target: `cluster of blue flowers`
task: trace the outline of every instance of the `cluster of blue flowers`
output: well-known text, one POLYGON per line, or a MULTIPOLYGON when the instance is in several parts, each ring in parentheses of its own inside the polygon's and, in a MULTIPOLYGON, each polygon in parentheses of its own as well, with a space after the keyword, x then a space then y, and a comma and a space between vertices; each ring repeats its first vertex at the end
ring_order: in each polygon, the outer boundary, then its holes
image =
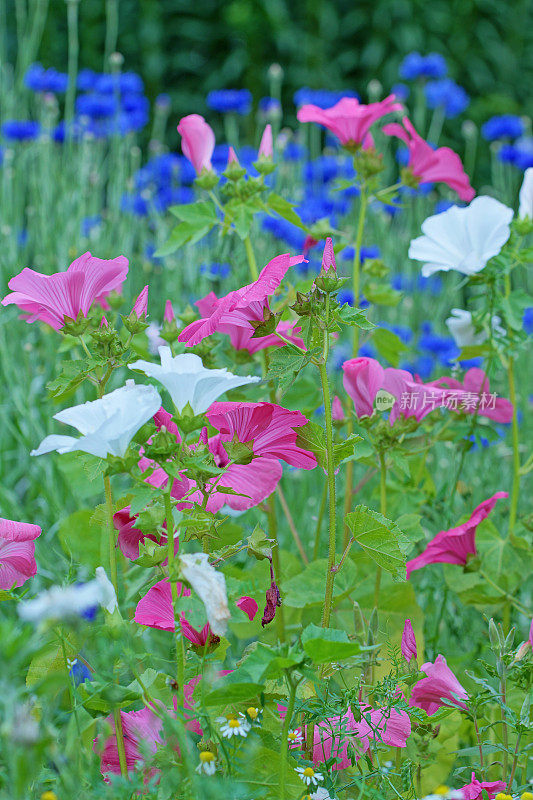
POLYGON ((406 56, 402 62, 399 69, 400 77, 405 80, 415 80, 419 78, 426 78, 437 79, 445 77, 447 73, 447 67, 446 62, 443 56, 437 53, 430 53, 425 56, 414 50, 406 56))
POLYGON ((57 71, 54 67, 46 69, 39 63, 35 63, 29 67, 24 77, 24 84, 33 91, 38 93, 47 92, 58 94, 62 94, 66 92, 68 87, 68 74, 57 71))
POLYGON ((513 140, 522 136, 524 132, 524 124, 521 118, 515 115, 506 114, 491 117, 481 128, 481 132, 486 141, 490 142, 505 139, 509 139, 513 140))
POLYGON ((342 98, 349 97, 359 99, 359 95, 353 90, 334 91, 322 90, 315 90, 308 87, 303 87, 296 92, 293 97, 293 101, 296 107, 299 108, 307 104, 312 104, 324 109, 330 108, 339 102, 342 98))
POLYGON ((247 90, 227 89, 225 90, 215 90, 208 93, 206 101, 209 108, 220 113, 234 113, 240 115, 245 115, 249 113, 252 103, 252 94, 247 90))
MULTIPOLYGON (((447 118, 452 118, 458 116, 468 107, 470 100, 465 90, 453 80, 447 76, 447 65, 443 56, 437 53, 423 55, 415 51, 408 54, 401 63, 399 71, 401 79, 410 81, 420 79, 425 81, 424 90, 427 104, 430 109, 442 109, 447 118)), ((408 87, 403 84, 397 84, 392 90, 401 101, 407 99, 409 92, 408 87)))

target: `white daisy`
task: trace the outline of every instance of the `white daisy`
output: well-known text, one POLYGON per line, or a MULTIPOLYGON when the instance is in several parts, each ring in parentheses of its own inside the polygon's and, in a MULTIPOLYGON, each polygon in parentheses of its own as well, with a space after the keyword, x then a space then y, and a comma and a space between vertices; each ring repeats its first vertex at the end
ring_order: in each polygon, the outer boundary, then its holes
POLYGON ((491 258, 497 255, 510 236, 510 224, 513 217, 513 211, 502 203, 488 196, 481 196, 476 198, 466 207, 453 206, 444 212, 427 218, 422 225, 423 235, 411 241, 409 251, 409 258, 425 262, 422 268, 422 274, 425 278, 436 272, 454 270, 466 275, 472 275, 480 272, 491 258))
POLYGON ((160 382, 168 391, 177 410, 180 414, 188 403, 196 416, 205 412, 209 407, 220 395, 229 390, 246 384, 260 382, 260 377, 237 376, 231 373, 226 369, 208 369, 204 368, 201 358, 194 354, 184 354, 173 356, 168 346, 159 346, 159 353, 161 361, 160 365, 142 360, 138 360, 128 365, 131 370, 138 370, 160 382))
POLYGON ((302 781, 308 786, 317 786, 319 782, 324 780, 323 774, 317 772, 311 767, 297 767, 295 770, 299 775, 302 781))
POLYGON ((293 729, 288 731, 288 736, 287 736, 289 744, 301 744, 303 741, 303 736, 302 732, 297 729, 293 729))
POLYGON ((527 217, 533 221, 533 166, 525 170, 523 182, 519 194, 519 209, 518 216, 522 219, 527 217))
POLYGON ((223 737, 229 739, 235 736, 246 738, 251 728, 250 724, 247 720, 244 714, 240 713, 238 718, 233 716, 227 717, 220 717, 215 720, 221 725, 220 730, 223 737))
POLYGON ((133 437, 137 432, 161 407, 161 397, 153 386, 136 385, 133 380, 128 380, 124 386, 105 395, 99 399, 68 408, 54 415, 54 419, 78 429, 82 436, 78 438, 71 436, 53 434, 46 437, 36 450, 32 450, 30 454, 34 456, 54 451, 61 453, 81 451, 103 458, 110 454, 119 457, 124 456, 133 437))
POLYGON ((216 770, 216 760, 215 756, 212 752, 205 750, 207 751, 201 751, 199 755, 199 763, 195 771, 200 774, 213 775, 216 770))

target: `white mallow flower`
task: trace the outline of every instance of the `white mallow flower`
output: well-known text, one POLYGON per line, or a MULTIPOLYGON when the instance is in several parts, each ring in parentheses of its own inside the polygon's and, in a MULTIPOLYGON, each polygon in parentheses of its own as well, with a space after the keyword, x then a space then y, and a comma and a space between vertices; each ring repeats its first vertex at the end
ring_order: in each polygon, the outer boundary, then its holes
POLYGON ((53 451, 60 453, 83 451, 105 459, 106 455, 124 456, 134 435, 161 407, 161 398, 154 386, 136 385, 133 380, 128 380, 124 386, 109 393, 99 399, 68 408, 54 415, 54 419, 76 428, 83 435, 79 438, 65 435, 49 435, 44 439, 36 450, 31 451, 31 455, 39 455, 53 451))
POLYGON ((317 772, 311 767, 297 767, 295 770, 299 775, 302 781, 308 786, 317 786, 319 782, 323 782, 324 778, 322 774, 317 772))
MULTIPOLYGON (((451 315, 445 322, 456 344, 459 348, 480 345, 487 339, 487 334, 484 330, 476 331, 473 324, 471 312, 462 309, 452 308, 451 315)), ((494 331, 504 335, 505 332, 501 325, 501 318, 496 315, 492 317, 492 327, 494 331)))
POLYGON ((528 218, 533 221, 533 167, 529 167, 525 172, 521 188, 519 194, 519 210, 518 215, 520 219, 528 218))
POLYGON ((422 268, 422 274, 425 278, 436 272, 454 270, 466 275, 473 275, 482 270, 490 259, 498 254, 510 235, 510 225, 513 215, 512 210, 492 197, 482 196, 476 198, 466 207, 453 206, 444 212, 427 218, 422 225, 423 235, 411 241, 409 251, 409 258, 425 262, 422 268))
POLYGON ((180 555, 181 574, 200 598, 204 604, 208 621, 213 633, 218 636, 223 636, 227 629, 227 623, 231 616, 228 605, 225 579, 224 575, 216 570, 208 563, 208 554, 204 553, 195 553, 180 555))
POLYGON ((37 624, 50 620, 57 620, 79 616, 98 605, 103 607, 111 614, 117 607, 117 600, 114 588, 106 574, 104 568, 100 566, 96 570, 96 578, 84 584, 64 587, 55 586, 48 590, 41 592, 35 599, 21 602, 18 607, 19 616, 25 621, 37 624))
POLYGON ((229 390, 247 384, 260 382, 261 378, 234 375, 226 369, 208 369, 204 368, 201 358, 194 354, 184 354, 172 356, 169 346, 160 346, 159 351, 161 365, 142 360, 138 360, 128 365, 131 370, 138 370, 150 377, 155 379, 167 389, 177 410, 180 414, 188 403, 195 415, 204 413, 219 396, 229 390))
POLYGON ((244 738, 248 735, 251 727, 244 714, 240 713, 238 717, 233 716, 216 718, 216 722, 220 724, 220 731, 223 738, 231 738, 237 736, 244 738))

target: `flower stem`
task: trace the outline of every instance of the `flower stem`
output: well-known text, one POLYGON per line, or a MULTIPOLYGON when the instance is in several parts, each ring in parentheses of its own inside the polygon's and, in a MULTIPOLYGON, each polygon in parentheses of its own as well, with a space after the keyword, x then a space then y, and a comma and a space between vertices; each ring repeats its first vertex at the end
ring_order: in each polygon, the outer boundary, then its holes
POLYGON ((128 773, 123 730, 122 721, 119 708, 113 708, 113 715, 115 726, 115 736, 117 744, 117 748, 121 773, 122 777, 127 777, 128 773))
POLYGON ((282 728, 281 739, 281 756, 279 770, 280 770, 279 789, 279 796, 280 800, 285 800, 286 796, 286 789, 285 784, 286 780, 287 768, 288 740, 288 733, 289 731, 294 709, 297 685, 292 679, 289 673, 286 673, 286 679, 289 686, 289 698, 285 716, 282 728))
POLYGON ((109 553, 110 575, 113 586, 118 598, 118 576, 116 552, 115 531, 113 520, 113 504, 110 477, 104 475, 104 485, 108 522, 109 553))
MULTIPOLYGON (((269 497, 268 504, 268 537, 276 543, 272 548, 272 566, 276 583, 279 589, 281 579, 280 552, 280 546, 277 534, 277 518, 275 504, 275 493, 269 497)), ((282 644, 285 640, 285 630, 283 606, 279 606, 276 610, 275 616, 277 628, 278 638, 282 644)))
POLYGON ((321 529, 327 500, 328 490, 328 486, 327 481, 325 481, 318 515, 313 553, 313 561, 319 557, 321 536, 321 529))
POLYGON ((490 576, 485 571, 480 569, 479 573, 496 591, 502 595, 509 604, 514 606, 518 611, 527 617, 531 617, 531 610, 526 607, 504 589, 494 582, 490 576))
POLYGON ((520 486, 520 464, 519 441, 515 379, 514 372, 514 361, 510 357, 508 365, 508 376, 510 399, 513 407, 512 426, 513 468, 513 472, 510 507, 508 536, 513 534, 516 521, 518 501, 520 486))
POLYGON ((253 281, 256 281, 258 277, 258 272, 257 265, 250 236, 248 235, 244 241, 249 266, 251 275, 253 281))
MULTIPOLYGON (((380 513, 385 517, 387 512, 386 487, 387 469, 385 455, 382 451, 379 453, 380 471, 380 513)), ((380 588, 382 575, 382 568, 378 567, 376 574, 374 592, 374 607, 378 608, 380 588)))
POLYGON ((171 592, 174 621, 174 633, 176 656, 178 695, 178 709, 182 712, 184 700, 185 656, 183 638, 181 631, 180 616, 178 608, 178 600, 177 583, 173 576, 173 572, 175 556, 174 551, 174 523, 172 511, 172 501, 171 497, 172 479, 169 477, 169 490, 164 494, 166 524, 167 528, 167 553, 169 580, 171 588, 171 592))
MULTIPOLYGON (((360 289, 361 250, 367 206, 367 199, 366 188, 363 182, 361 188, 359 214, 358 219, 356 237, 354 258, 352 270, 352 278, 353 300, 354 307, 358 307, 358 301, 360 289)), ((357 357, 359 346, 359 328, 354 325, 353 334, 353 357, 357 357)))
POLYGON ((319 368, 323 394, 326 428, 327 470, 329 509, 329 538, 328 561, 326 576, 325 598, 322 616, 322 627, 329 627, 333 594, 333 587, 335 575, 334 571, 336 552, 336 507, 335 484, 335 473, 333 457, 333 433, 331 400, 326 367, 326 363, 320 363, 319 368))

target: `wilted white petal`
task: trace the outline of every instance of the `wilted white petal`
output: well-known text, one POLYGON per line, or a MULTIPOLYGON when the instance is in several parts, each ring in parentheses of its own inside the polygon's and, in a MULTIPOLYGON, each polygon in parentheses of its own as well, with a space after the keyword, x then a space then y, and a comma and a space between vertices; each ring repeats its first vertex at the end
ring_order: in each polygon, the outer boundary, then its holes
POLYGON ((117 606, 116 595, 113 587, 108 579, 104 569, 100 566, 96 572, 96 578, 84 584, 62 587, 56 586, 42 592, 34 599, 19 603, 18 608, 19 616, 25 621, 37 624, 50 620, 66 619, 80 616, 85 612, 99 605, 105 608, 111 613, 117 606))
POLYGON ((103 607, 111 614, 118 606, 117 598, 114 586, 113 585, 107 576, 104 567, 100 566, 96 568, 96 580, 100 588, 100 595, 99 604, 103 607))
POLYGON ((510 235, 510 225, 513 215, 512 210, 493 198, 485 196, 476 197, 466 208, 453 206, 444 212, 427 218, 422 225, 423 235, 411 241, 409 251, 409 258, 425 262, 422 268, 422 275, 426 277, 438 271, 455 270, 467 275, 475 274, 483 269, 491 258, 498 254, 510 235))
POLYGON ((196 553, 194 554, 184 554, 180 556, 181 568, 181 573, 184 578, 198 595, 204 604, 208 621, 214 634, 218 636, 223 636, 227 629, 227 623, 230 618, 225 581, 224 575, 216 570, 208 563, 208 553, 196 553))
POLYGON ((525 170, 523 182, 519 194, 519 209, 518 216, 523 219, 527 217, 533 221, 533 166, 525 170))
POLYGON ((153 386, 136 385, 132 380, 128 380, 124 386, 96 400, 65 409, 53 416, 56 419, 78 429, 82 435, 80 438, 55 434, 46 437, 36 450, 31 451, 31 455, 38 455, 55 450, 60 453, 83 451, 105 459, 107 455, 123 457, 134 435, 161 407, 161 397, 153 386))
POLYGON ((161 346, 159 350, 161 365, 141 360, 129 364, 129 369, 142 371, 146 375, 155 379, 167 389, 177 410, 181 413, 185 407, 189 403, 195 415, 205 412, 214 401, 223 393, 233 388, 260 381, 260 377, 235 376, 226 369, 205 369, 199 356, 192 354, 184 354, 172 356, 169 346, 161 346))

